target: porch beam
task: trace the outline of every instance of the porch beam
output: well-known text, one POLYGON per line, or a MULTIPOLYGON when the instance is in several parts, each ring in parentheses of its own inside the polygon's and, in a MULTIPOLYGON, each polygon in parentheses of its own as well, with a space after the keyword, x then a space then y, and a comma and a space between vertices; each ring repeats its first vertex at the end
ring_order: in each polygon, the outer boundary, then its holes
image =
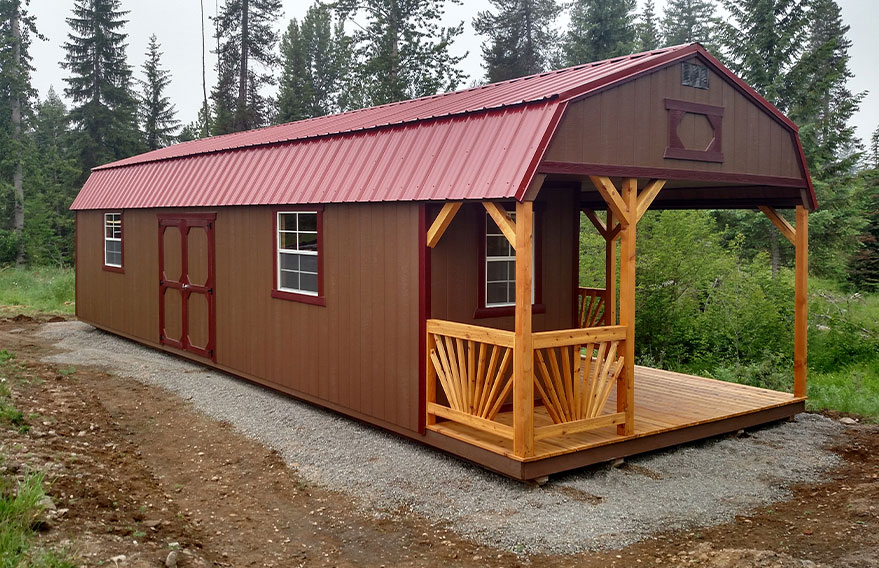
POLYGON ((606 223, 608 227, 613 226, 615 227, 606 238, 606 255, 605 312, 605 325, 615 325, 617 320, 616 315, 616 285, 617 281, 616 266, 616 239, 622 228, 621 223, 616 223, 612 211, 608 210, 606 223))
MULTIPOLYGON (((621 224, 628 225, 631 221, 629 213, 630 209, 624 201, 614 184, 608 177, 600 176, 590 176, 590 180, 601 195, 616 218, 618 218, 621 224)), ((635 211, 635 207, 630 210, 635 211)))
POLYGON ((597 217, 594 210, 586 208, 582 209, 582 211, 587 217, 602 237, 607 238, 607 227, 604 221, 597 217))
POLYGON ((795 397, 807 397, 807 358, 808 310, 808 225, 809 211, 801 205, 796 207, 795 256, 795 315, 794 360, 794 384, 793 393, 795 397))
POLYGON ((649 182, 641 192, 637 199, 637 210, 636 217, 639 221, 641 218, 648 209, 660 191, 668 181, 666 180, 653 179, 649 182))
POLYGON ((515 279, 516 292, 515 305, 515 324, 513 358, 513 453, 518 457, 528 457, 534 454, 534 385, 533 370, 534 354, 532 328, 532 252, 533 230, 533 202, 516 202, 515 245, 516 257, 515 268, 516 272, 515 279))
POLYGON ((635 344, 635 289, 636 245, 637 207, 638 203, 637 188, 637 178, 624 178, 622 186, 622 199, 628 214, 630 214, 632 222, 625 225, 621 232, 620 280, 620 325, 626 326, 626 337, 624 351, 624 371, 621 379, 617 385, 617 411, 626 413, 625 424, 618 425, 617 430, 620 435, 634 435, 634 366, 635 344))
MULTIPOLYGON (((494 202, 488 201, 484 201, 483 206, 498 226, 513 248, 516 249, 517 234, 516 229, 516 224, 503 207, 494 202)), ((517 209, 518 211, 518 202, 517 209)))
POLYGON ((796 229, 785 219, 773 208, 768 206, 758 206, 759 210, 763 212, 789 242, 795 246, 797 246, 796 237, 796 229))
POLYGON ((430 248, 435 248, 462 205, 462 202, 448 202, 444 204, 441 210, 427 232, 426 245, 430 248))

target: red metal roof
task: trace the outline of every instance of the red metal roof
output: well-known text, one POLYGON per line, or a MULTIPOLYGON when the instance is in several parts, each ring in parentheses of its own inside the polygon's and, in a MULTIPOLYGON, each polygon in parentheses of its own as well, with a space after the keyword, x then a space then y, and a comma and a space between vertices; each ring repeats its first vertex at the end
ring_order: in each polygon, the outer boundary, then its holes
MULTIPOLYGON (((182 143, 94 168, 70 209, 106 209, 314 203, 522 198, 568 100, 698 53, 711 57, 696 43, 621 57, 460 91, 243 132, 182 143)), ((771 110, 795 130, 795 126, 764 100, 771 110)))

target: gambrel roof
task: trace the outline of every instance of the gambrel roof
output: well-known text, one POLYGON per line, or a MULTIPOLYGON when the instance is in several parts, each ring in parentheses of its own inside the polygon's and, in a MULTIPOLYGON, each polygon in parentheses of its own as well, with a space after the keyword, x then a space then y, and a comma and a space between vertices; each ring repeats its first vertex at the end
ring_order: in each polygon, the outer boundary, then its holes
MULTIPOLYGON (((796 126, 697 44, 688 44, 601 61, 465 90, 248 131, 182 143, 94 168, 71 209, 114 209, 168 207, 200 207, 357 202, 473 200, 523 198, 569 102, 576 101, 673 64, 697 56, 730 81, 787 130, 798 145, 796 126)), ((800 148, 802 181, 813 209, 816 203, 800 148)))

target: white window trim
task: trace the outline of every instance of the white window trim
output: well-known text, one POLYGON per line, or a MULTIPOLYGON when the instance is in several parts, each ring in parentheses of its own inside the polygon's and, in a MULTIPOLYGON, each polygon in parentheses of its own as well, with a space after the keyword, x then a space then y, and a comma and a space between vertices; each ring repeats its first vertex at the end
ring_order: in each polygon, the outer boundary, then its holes
MULTIPOLYGON (((276 289, 279 291, 311 296, 318 297, 320 292, 320 266, 318 261, 318 271, 314 273, 317 277, 318 283, 318 290, 314 291, 284 287, 281 284, 282 281, 281 276, 284 271, 281 267, 281 262, 282 254, 293 254, 301 256, 311 256, 318 257, 320 251, 305 251, 297 249, 290 249, 282 248, 281 243, 281 237, 282 233, 291 233, 298 234, 298 224, 296 231, 285 231, 281 229, 281 215, 290 214, 314 214, 317 218, 321 214, 316 210, 295 210, 291 211, 277 211, 276 216, 276 289)), ((317 238, 319 243, 320 237, 320 230, 316 229, 317 238)), ((300 274, 304 271, 299 270, 300 274)), ((308 275, 312 272, 306 272, 308 275)))
MULTIPOLYGON (((500 262, 513 261, 515 267, 515 251, 511 245, 514 254, 511 256, 490 256, 488 252, 488 240, 489 236, 502 236, 506 239, 505 235, 499 229, 497 234, 489 232, 489 221, 493 223, 495 222, 486 211, 485 240, 483 244, 485 252, 484 280, 482 284, 484 288, 485 308, 495 308, 515 306, 515 300, 512 302, 506 302, 492 303, 488 301, 489 267, 489 262, 500 262)), ((535 272, 536 260, 535 253, 536 239, 532 237, 532 305, 535 301, 536 297, 536 286, 534 286, 534 281, 537 276, 535 272)), ((515 213, 511 211, 507 211, 508 215, 515 221, 515 213)), ((532 219, 532 236, 534 233, 533 228, 536 220, 532 219)), ((513 279, 515 283, 515 272, 513 279)))
POLYGON ((107 241, 120 242, 120 256, 121 258, 122 240, 122 216, 121 212, 106 212, 104 215, 104 265, 117 268, 122 268, 121 260, 118 264, 108 262, 107 257, 107 241), (108 221, 110 216, 118 216, 120 232, 120 236, 119 238, 107 236, 108 221))

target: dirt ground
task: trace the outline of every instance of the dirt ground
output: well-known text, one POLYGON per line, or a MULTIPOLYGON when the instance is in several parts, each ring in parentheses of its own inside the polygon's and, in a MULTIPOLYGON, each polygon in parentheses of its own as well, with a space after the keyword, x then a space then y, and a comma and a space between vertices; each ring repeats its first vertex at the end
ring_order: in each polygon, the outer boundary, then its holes
POLYGON ((29 469, 46 471, 54 507, 39 538, 72 551, 84 566, 164 566, 170 551, 177 550, 177 566, 502 566, 595 567, 620 566, 771 567, 844 566, 856 568, 879 566, 879 427, 852 425, 836 450, 845 461, 827 484, 797 486, 794 498, 737 518, 734 522, 693 532, 663 534, 625 549, 562 557, 524 557, 461 540, 451 529, 405 512, 380 521, 354 508, 348 497, 305 484, 276 454, 233 430, 192 410, 184 400, 163 391, 88 368, 65 368, 40 363, 40 358, 53 350, 34 335, 41 322, 22 317, 0 321, 0 347, 17 356, 5 369, 15 404, 27 416, 28 433, 7 426, 0 428, 0 451, 5 457, 2 466, 7 475, 21 475, 29 469))

